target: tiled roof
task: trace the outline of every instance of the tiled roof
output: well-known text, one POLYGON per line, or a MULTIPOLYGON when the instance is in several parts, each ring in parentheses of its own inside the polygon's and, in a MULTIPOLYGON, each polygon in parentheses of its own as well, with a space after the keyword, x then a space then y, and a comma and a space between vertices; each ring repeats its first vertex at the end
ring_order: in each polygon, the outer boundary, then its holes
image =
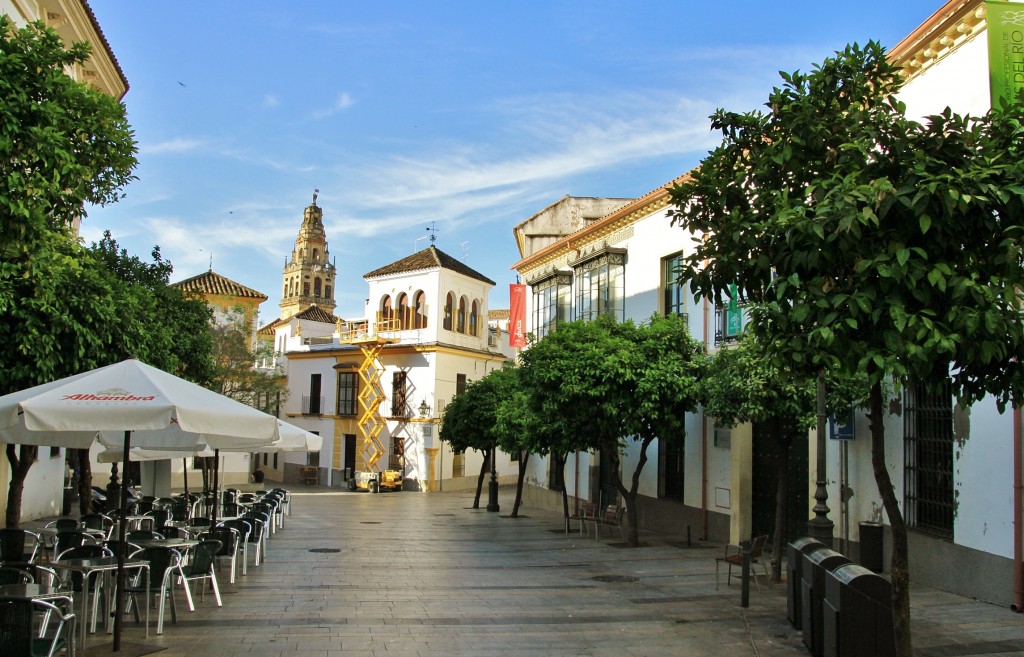
POLYGON ((365 280, 383 276, 429 270, 439 268, 446 269, 495 286, 494 281, 433 246, 431 246, 412 255, 381 268, 372 271, 364 275, 365 280))
POLYGON ((302 319, 324 323, 334 324, 340 319, 317 305, 311 305, 293 316, 295 318, 302 319))
POLYGON ((276 327, 283 323, 285 321, 279 318, 272 321, 266 325, 258 329, 257 332, 258 335, 269 335, 274 336, 276 327))
POLYGON ((246 298, 257 298, 264 301, 268 299, 267 295, 229 279, 210 270, 201 274, 176 283, 171 283, 171 286, 187 292, 194 292, 246 298))
POLYGON ((124 86, 126 94, 130 87, 129 83, 120 64, 115 55, 105 35, 102 30, 93 10, 87 0, 81 0, 82 7, 86 12, 93 27, 102 45, 114 66, 124 86))

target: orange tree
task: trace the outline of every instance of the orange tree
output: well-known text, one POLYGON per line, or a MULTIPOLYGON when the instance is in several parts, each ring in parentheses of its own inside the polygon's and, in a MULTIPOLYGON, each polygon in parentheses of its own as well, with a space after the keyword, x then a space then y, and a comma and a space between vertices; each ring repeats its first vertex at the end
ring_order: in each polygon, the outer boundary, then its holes
POLYGON ((673 193, 674 221, 698 236, 685 273, 702 295, 721 300, 733 284, 757 302, 748 326, 778 365, 797 368, 810 378, 820 371, 867 374, 872 469, 892 533, 891 573, 896 655, 911 657, 907 529, 885 460, 883 385, 889 381, 929 386, 951 381, 955 395, 964 403, 994 394, 1000 407, 1022 401, 1024 331, 1019 290, 1024 283, 1021 234, 1024 229, 1024 111, 1019 103, 977 118, 965 118, 947 110, 920 123, 908 119, 898 97, 901 77, 879 43, 850 46, 806 73, 782 74, 783 84, 770 93, 766 111, 739 113, 718 110, 711 119, 724 140, 673 193))
POLYGON ((632 547, 640 543, 636 502, 640 477, 647 460, 647 449, 654 440, 681 441, 685 436, 684 414, 697 410, 698 382, 706 363, 702 345, 690 336, 683 317, 654 317, 639 326, 630 320, 620 323, 606 315, 590 322, 580 321, 564 323, 522 353, 521 382, 529 398, 530 411, 541 416, 549 428, 546 435, 559 437, 559 443, 549 448, 565 452, 598 449, 610 459, 612 482, 624 500, 626 511, 625 541, 632 547), (640 445, 633 472, 625 474, 620 459, 628 441, 640 445))

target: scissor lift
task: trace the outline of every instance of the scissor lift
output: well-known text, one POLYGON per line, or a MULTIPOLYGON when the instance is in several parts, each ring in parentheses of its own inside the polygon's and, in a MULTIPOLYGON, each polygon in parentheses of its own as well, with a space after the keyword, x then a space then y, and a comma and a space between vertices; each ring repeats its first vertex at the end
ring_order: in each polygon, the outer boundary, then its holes
POLYGON ((358 468, 355 473, 355 487, 373 492, 382 489, 400 490, 402 486, 402 475, 400 471, 382 469, 380 462, 387 451, 379 438, 387 423, 378 411, 385 398, 381 382, 383 368, 378 359, 383 347, 395 340, 380 336, 382 332, 398 330, 398 320, 381 318, 378 314, 377 321, 373 327, 364 322, 351 324, 339 332, 340 341, 358 346, 364 358, 357 372, 363 384, 357 399, 361 413, 357 424, 360 438, 358 468))

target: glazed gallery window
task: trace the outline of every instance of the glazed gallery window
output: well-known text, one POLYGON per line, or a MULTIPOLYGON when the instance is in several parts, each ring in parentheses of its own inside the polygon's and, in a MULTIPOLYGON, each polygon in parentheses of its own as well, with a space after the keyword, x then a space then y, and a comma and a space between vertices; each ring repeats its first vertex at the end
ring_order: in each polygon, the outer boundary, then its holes
POLYGON ((619 321, 624 321, 624 269, 626 257, 625 251, 621 249, 606 249, 594 257, 574 263, 576 298, 575 318, 589 321, 608 313, 619 321))
POLYGON ((531 286, 533 294, 533 320, 532 324, 533 332, 537 339, 542 338, 555 329, 559 323, 570 321, 571 305, 572 275, 566 272, 554 274, 546 278, 534 282, 531 286))

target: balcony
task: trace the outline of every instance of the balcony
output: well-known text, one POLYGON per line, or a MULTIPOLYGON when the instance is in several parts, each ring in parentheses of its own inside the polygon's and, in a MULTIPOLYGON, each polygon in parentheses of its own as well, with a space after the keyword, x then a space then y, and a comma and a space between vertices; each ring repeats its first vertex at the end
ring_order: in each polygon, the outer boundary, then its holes
POLYGON ((304 415, 320 415, 324 406, 324 396, 307 396, 303 395, 301 402, 301 413, 304 415))

